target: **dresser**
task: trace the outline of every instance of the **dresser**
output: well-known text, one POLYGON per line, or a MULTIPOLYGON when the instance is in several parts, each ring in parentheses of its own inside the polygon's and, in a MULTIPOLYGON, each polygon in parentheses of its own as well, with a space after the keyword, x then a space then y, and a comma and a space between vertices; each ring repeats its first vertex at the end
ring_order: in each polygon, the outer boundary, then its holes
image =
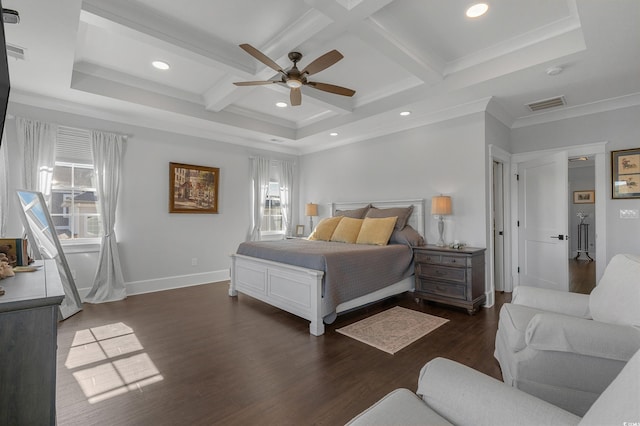
POLYGON ((0 425, 55 425, 56 365, 58 309, 64 297, 63 289, 55 260, 36 261, 39 268, 34 272, 18 272, 16 276, 0 280, 0 284, 6 293, 0 297, 0 425))
POLYGON ((467 309, 469 314, 474 314, 485 301, 485 248, 466 247, 462 249, 453 249, 431 245, 419 247, 413 247, 415 274, 415 296, 422 299, 450 305, 467 309))

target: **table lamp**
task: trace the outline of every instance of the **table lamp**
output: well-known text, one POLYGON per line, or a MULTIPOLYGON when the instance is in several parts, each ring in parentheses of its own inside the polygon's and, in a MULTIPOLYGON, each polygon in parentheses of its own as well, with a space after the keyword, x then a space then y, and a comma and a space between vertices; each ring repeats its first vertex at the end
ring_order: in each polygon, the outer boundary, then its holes
POLYGON ((451 197, 441 195, 432 197, 431 214, 438 217, 439 221, 438 220, 439 242, 435 245, 442 247, 446 245, 443 238, 444 228, 444 216, 452 214, 451 197))
POLYGON ((305 211, 305 215, 310 217, 310 231, 308 232, 313 232, 313 216, 318 216, 318 205, 313 203, 307 203, 306 206, 305 211))

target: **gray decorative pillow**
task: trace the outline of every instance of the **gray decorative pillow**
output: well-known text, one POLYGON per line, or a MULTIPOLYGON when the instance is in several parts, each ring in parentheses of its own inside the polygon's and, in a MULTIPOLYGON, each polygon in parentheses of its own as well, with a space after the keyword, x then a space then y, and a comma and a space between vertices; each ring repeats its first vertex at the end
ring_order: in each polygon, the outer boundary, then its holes
POLYGON ((413 205, 408 207, 400 207, 383 209, 379 209, 375 207, 371 207, 366 213, 366 217, 375 218, 382 218, 398 216, 395 227, 396 230, 402 230, 406 226, 409 219, 413 211, 413 205))
POLYGON ((406 225, 402 230, 395 229, 393 232, 389 240, 389 244, 402 244, 412 246, 422 246, 426 245, 426 242, 422 235, 421 235, 413 228, 409 225, 406 225))
POLYGON ((348 210, 336 210, 334 216, 340 216, 359 219, 363 219, 367 213, 371 206, 371 204, 370 204, 366 206, 358 209, 348 210))

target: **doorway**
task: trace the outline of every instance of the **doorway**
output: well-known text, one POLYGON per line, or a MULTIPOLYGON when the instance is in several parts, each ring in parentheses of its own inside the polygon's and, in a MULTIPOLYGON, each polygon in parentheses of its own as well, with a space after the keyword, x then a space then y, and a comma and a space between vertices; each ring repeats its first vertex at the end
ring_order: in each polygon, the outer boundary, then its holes
MULTIPOLYGON (((511 173, 513 180, 510 193, 512 217, 510 228, 512 232, 510 257, 513 264, 513 287, 521 284, 518 261, 521 249, 518 222, 518 217, 521 213, 518 208, 519 193, 516 178, 520 164, 538 158, 562 151, 567 155, 565 162, 569 158, 584 156, 593 158, 595 202, 594 207, 593 227, 598 231, 591 234, 589 244, 593 244, 593 249, 595 253, 594 260, 589 267, 595 269, 595 276, 594 285, 602 275, 607 258, 606 249, 606 172, 606 163, 605 148, 606 142, 597 143, 549 150, 544 150, 525 153, 513 154, 511 160, 511 173)), ((573 227, 565 230, 566 233, 573 232, 573 227)), ((572 190, 568 198, 573 196, 572 190)), ((569 214, 569 209, 565 209, 566 213, 569 214)), ((567 199, 567 204, 572 200, 567 199)))
POLYGON ((589 294, 596 285, 596 271, 595 260, 596 256, 595 237, 597 235, 595 203, 595 162, 593 156, 578 156, 569 158, 568 165, 569 205, 569 233, 570 255, 568 260, 569 264, 569 291, 578 293, 589 294))

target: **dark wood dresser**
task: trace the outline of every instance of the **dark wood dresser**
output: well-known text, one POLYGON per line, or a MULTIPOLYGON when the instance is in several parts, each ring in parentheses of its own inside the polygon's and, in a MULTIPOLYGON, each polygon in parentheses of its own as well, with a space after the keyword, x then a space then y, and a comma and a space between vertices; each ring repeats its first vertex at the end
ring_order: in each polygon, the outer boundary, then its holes
POLYGON ((469 314, 474 314, 485 301, 485 248, 466 247, 462 249, 453 249, 431 245, 421 247, 413 247, 415 272, 415 296, 425 300, 466 308, 469 314))
POLYGON ((63 289, 55 260, 36 261, 41 266, 36 272, 18 272, 16 276, 0 280, 0 285, 4 288, 6 293, 0 297, 0 425, 56 425, 56 367, 58 308, 64 297, 63 289))

